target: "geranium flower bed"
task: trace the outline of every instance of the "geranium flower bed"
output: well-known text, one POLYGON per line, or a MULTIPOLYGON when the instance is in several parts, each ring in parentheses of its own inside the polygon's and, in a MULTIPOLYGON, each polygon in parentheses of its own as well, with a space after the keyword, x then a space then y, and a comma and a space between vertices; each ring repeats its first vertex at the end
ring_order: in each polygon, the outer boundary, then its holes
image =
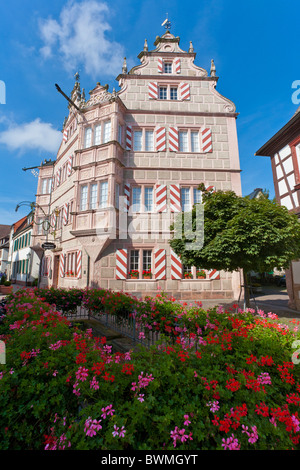
POLYGON ((252 312, 226 311, 220 307, 206 311, 199 307, 181 306, 161 297, 141 302, 126 295, 126 306, 122 294, 102 291, 76 294, 79 306, 83 301, 88 309, 93 304, 103 311, 104 305, 116 312, 132 311, 147 328, 159 328, 165 335, 162 342, 149 349, 142 348, 137 352, 113 353, 105 338, 94 338, 90 330, 85 331, 70 324, 68 320, 44 299, 54 304, 52 296, 36 289, 27 289, 10 296, 5 321, 0 327, 0 339, 6 344, 6 364, 0 364, 0 449, 42 449, 145 450, 256 450, 260 449, 277 450, 299 449, 300 431, 299 413, 300 397, 300 366, 294 342, 299 339, 299 334, 279 325, 275 317, 254 316, 252 312))

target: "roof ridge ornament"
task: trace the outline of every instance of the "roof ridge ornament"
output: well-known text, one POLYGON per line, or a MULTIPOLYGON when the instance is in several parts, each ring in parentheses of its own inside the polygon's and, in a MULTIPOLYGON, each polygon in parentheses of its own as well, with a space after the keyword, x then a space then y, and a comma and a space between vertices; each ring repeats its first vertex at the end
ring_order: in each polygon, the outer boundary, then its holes
POLYGON ((162 27, 163 25, 168 32, 171 28, 171 23, 168 18, 168 14, 167 12, 167 17, 163 23, 161 25, 162 27))
POLYGON ((211 58, 211 67, 210 71, 211 77, 215 77, 216 75, 216 68, 214 62, 213 58, 212 60, 211 58))

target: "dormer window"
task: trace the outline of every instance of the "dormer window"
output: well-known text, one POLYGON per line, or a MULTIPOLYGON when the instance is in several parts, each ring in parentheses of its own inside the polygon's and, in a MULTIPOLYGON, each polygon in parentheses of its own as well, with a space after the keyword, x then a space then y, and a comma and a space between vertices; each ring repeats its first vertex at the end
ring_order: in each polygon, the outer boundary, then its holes
POLYGON ((171 74, 172 72, 172 62, 164 62, 164 73, 166 73, 171 74))

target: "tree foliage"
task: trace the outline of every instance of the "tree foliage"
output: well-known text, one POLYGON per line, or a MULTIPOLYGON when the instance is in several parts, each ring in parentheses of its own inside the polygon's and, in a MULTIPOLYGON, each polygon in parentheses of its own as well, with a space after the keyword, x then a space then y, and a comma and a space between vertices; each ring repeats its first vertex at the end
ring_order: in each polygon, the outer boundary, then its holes
MULTIPOLYGON (((246 197, 237 196, 233 191, 206 191, 202 183, 198 189, 202 189, 204 209, 204 243, 201 249, 187 249, 187 243, 191 243, 184 233, 184 218, 179 215, 176 219, 172 228, 175 232, 182 233, 182 237, 170 240, 171 247, 180 257, 184 265, 200 267, 204 269, 218 269, 232 272, 241 268, 246 272, 253 271, 262 272, 271 270, 275 268, 288 268, 292 260, 300 258, 300 225, 296 214, 289 212, 286 208, 267 198, 250 199, 246 197)), ((196 236, 196 205, 192 210, 192 229, 196 236)))

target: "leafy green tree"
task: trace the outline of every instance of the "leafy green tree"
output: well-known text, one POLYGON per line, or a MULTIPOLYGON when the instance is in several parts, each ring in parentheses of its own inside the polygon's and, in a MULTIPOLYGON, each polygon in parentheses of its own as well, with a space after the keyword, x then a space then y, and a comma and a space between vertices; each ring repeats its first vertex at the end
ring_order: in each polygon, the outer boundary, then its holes
MULTIPOLYGON (((198 188, 202 190, 204 209, 204 239, 202 248, 193 248, 199 229, 196 206, 194 206, 190 215, 191 219, 191 230, 195 239, 191 240, 191 233, 185 229, 185 220, 181 213, 177 218, 171 228, 176 236, 170 241, 171 248, 179 255, 184 265, 200 267, 204 269, 217 269, 231 272, 243 269, 244 285, 247 286, 247 273, 252 270, 259 272, 270 271, 276 267, 284 269, 289 268, 291 260, 300 259, 300 224, 296 215, 274 201, 264 197, 256 199, 238 196, 232 191, 207 191, 202 183, 198 188)), ((246 303, 249 307, 249 294, 245 288, 246 303)))

